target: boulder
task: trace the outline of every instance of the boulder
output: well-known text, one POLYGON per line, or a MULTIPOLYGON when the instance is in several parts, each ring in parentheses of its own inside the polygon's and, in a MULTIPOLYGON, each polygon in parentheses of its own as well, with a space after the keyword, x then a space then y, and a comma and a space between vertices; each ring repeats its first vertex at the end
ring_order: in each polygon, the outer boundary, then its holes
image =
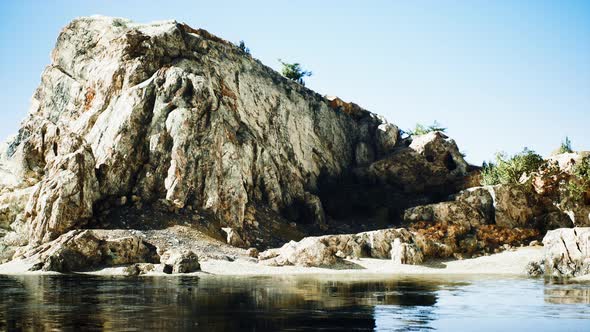
POLYGON ((495 215, 494 198, 490 192, 490 187, 474 187, 462 191, 455 196, 455 201, 462 202, 477 210, 481 216, 485 219, 487 223, 493 223, 495 219, 495 215))
POLYGON ((291 241, 278 249, 270 249, 259 254, 259 258, 264 264, 276 266, 293 265, 311 267, 329 267, 341 260, 335 255, 337 251, 332 247, 327 247, 319 237, 307 237, 298 242, 291 241))
POLYGON ((543 239, 544 251, 544 264, 545 270, 548 275, 559 277, 575 277, 585 275, 590 273, 590 228, 580 228, 558 229, 547 232, 543 239))
POLYGON ((239 247, 243 247, 247 244, 245 242, 242 238, 237 231, 230 227, 225 227, 221 229, 226 233, 226 242, 229 244, 233 246, 239 247))
POLYGON ((172 249, 166 251, 161 255, 160 260, 161 263, 164 264, 164 272, 176 274, 181 273, 190 273, 200 271, 200 266, 199 261, 197 255, 193 251, 187 250, 172 249))
POLYGON ((118 230, 73 230, 25 255, 29 257, 34 257, 38 262, 34 265, 36 269, 41 269, 45 271, 66 272, 79 271, 102 267, 140 263, 154 263, 158 261, 158 257, 155 247, 143 241, 142 238, 128 231, 118 230))
POLYGON ((438 222, 446 224, 451 224, 460 225, 469 228, 485 224, 489 222, 479 209, 475 208, 469 204, 461 201, 452 201, 450 202, 444 202, 406 209, 404 213, 404 220, 407 222, 416 222, 421 221, 438 222))
POLYGON ((414 265, 421 264, 424 259, 423 255, 420 249, 414 244, 402 243, 400 239, 396 238, 391 246, 391 259, 394 263, 399 264, 407 264, 414 265))
POLYGON ((524 227, 531 226, 533 223, 534 211, 533 210, 534 202, 531 202, 532 195, 526 192, 526 190, 523 186, 515 185, 498 185, 490 188, 492 191, 494 196, 495 210, 495 222, 498 226, 511 228, 518 227, 524 227))
POLYGON ((388 155, 370 165, 368 169, 368 174, 379 182, 398 186, 406 193, 417 193, 429 190, 452 193, 462 178, 468 174, 468 165, 461 155, 455 142, 440 132, 432 132, 427 134, 413 137, 409 147, 400 147, 388 155))
MULTIPOLYGON (((407 230, 401 229, 388 229, 366 232, 355 234, 329 235, 317 237, 307 237, 298 242, 292 241, 277 249, 270 249, 260 253, 258 257, 263 264, 279 266, 288 265, 310 266, 321 267, 329 267, 341 261, 341 258, 345 257, 358 258, 365 257, 385 259, 390 259, 392 251, 392 244, 397 240, 403 243, 411 244, 414 240, 413 234, 407 230)), ((408 247, 408 255, 411 254, 410 250, 418 247, 408 247)), ((407 262, 417 261, 417 258, 408 259, 407 262)))

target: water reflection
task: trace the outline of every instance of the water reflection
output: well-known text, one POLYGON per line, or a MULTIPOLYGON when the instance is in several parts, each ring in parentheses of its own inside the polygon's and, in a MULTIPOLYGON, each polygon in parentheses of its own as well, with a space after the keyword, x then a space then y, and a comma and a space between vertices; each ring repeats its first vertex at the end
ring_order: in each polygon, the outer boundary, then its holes
POLYGON ((196 327, 208 330, 276 330, 294 327, 305 329, 344 327, 352 329, 369 330, 374 329, 373 306, 381 304, 404 306, 433 306, 436 302, 436 284, 419 284, 405 280, 348 282, 344 281, 329 281, 311 278, 190 278, 182 277, 124 278, 106 278, 75 276, 28 276, 24 277, 0 277, 0 297, 4 299, 0 305, 0 328, 17 329, 72 329, 99 330, 192 329, 196 327))
POLYGON ((571 284, 560 282, 550 282, 551 286, 544 289, 544 295, 546 303, 559 304, 590 304, 590 285, 586 284, 571 283, 571 284))
MULTIPOLYGON (((263 331, 292 330, 424 330, 449 326, 461 329, 461 325, 454 326, 452 322, 473 319, 502 317, 517 321, 523 318, 560 318, 565 309, 559 304, 580 299, 588 303, 590 289, 586 286, 544 285, 542 281, 525 279, 509 280, 469 280, 462 282, 446 279, 430 280, 406 278, 388 278, 354 281, 341 279, 308 277, 154 277, 140 278, 67 276, 0 276, 0 330, 107 330, 140 331, 146 330, 263 331)), ((575 315, 568 318, 589 317, 590 309, 574 307, 575 315)))

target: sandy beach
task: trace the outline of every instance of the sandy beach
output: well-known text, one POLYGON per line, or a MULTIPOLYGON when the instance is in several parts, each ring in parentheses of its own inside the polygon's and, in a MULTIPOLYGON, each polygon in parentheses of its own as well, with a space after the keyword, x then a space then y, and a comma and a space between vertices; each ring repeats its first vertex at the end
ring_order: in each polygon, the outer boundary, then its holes
MULTIPOLYGON (((201 262, 201 271, 189 274, 176 274, 179 276, 208 274, 212 275, 241 276, 280 275, 310 275, 314 274, 355 275, 443 275, 449 274, 454 275, 478 274, 483 275, 526 275, 525 268, 528 262, 540 259, 543 254, 543 247, 522 247, 514 250, 477 258, 432 262, 422 265, 415 265, 395 264, 391 260, 364 258, 357 260, 345 260, 346 263, 334 268, 326 268, 291 266, 275 267, 258 263, 253 259, 239 258, 233 261, 208 259, 201 262)), ((32 264, 21 260, 0 265, 0 274, 20 275, 25 274, 56 274, 53 272, 27 271, 32 264)), ((97 275, 125 275, 124 267, 111 267, 93 271, 81 273, 97 275)), ((145 274, 147 276, 166 275, 160 272, 153 272, 145 274)))

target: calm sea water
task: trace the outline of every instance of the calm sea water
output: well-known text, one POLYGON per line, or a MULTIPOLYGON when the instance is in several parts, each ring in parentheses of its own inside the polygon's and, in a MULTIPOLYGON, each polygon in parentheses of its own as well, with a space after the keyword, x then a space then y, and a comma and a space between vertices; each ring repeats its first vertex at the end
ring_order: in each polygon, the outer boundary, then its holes
POLYGON ((361 280, 348 279, 342 276, 286 277, 108 277, 61 275, 57 276, 0 276, 0 330, 84 330, 140 331, 163 330, 237 331, 298 331, 302 330, 417 331, 429 330, 474 331, 590 331, 590 285, 552 283, 548 281, 505 277, 499 278, 478 278, 446 277, 430 278, 372 277, 361 280))

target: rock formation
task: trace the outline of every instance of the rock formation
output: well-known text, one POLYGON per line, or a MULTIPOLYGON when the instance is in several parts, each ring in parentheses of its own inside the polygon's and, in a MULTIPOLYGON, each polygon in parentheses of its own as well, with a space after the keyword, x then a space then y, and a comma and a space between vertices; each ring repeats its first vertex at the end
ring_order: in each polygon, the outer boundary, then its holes
POLYGON ((590 274, 590 228, 585 227, 583 228, 559 229, 548 232, 543 241, 545 249, 545 257, 544 262, 545 273, 551 276, 562 277, 575 277, 590 274))
POLYGON ((155 247, 145 242, 141 238, 127 231, 74 230, 73 230, 40 247, 27 255, 37 256, 39 260, 31 270, 40 270, 62 272, 81 271, 89 268, 120 265, 144 262, 156 262, 158 257, 155 247))
POLYGON ((557 159, 559 175, 541 170, 530 178, 531 185, 472 187, 479 170, 467 164, 454 141, 439 131, 404 138, 397 126, 357 105, 334 97, 324 97, 276 73, 232 44, 203 30, 173 21, 140 25, 124 19, 94 16, 74 20, 62 30, 32 100, 31 107, 16 136, 0 146, 0 261, 35 258, 35 268, 59 271, 73 271, 103 265, 130 264, 129 274, 139 274, 161 266, 173 273, 198 271, 200 258, 256 257, 271 265, 333 266, 347 257, 389 258, 399 263, 417 264, 427 259, 480 255, 538 238, 547 230, 588 224, 589 202, 560 199, 560 176, 567 176, 571 161, 557 159), (226 246, 217 240, 242 248, 257 247, 247 252, 226 246), (256 252, 286 243, 282 248, 256 252))
MULTIPOLYGON (((408 148, 401 140, 398 128, 356 105, 327 99, 281 76, 229 43, 202 30, 172 21, 144 25, 117 18, 90 17, 76 19, 62 30, 32 102, 31 108, 17 135, 7 143, 0 158, 3 180, 0 198, 0 225, 14 233, 12 245, 36 245, 48 242, 73 229, 97 226, 119 207, 131 204, 145 208, 158 204, 168 206, 171 211, 193 211, 232 228, 234 238, 244 238, 243 246, 249 245, 258 225, 266 226, 268 219, 284 218, 288 221, 325 230, 328 217, 318 196, 322 189, 319 184, 349 176, 354 169, 364 181, 390 183, 416 193, 431 185, 442 186, 460 179, 468 169, 454 142, 439 133, 414 140, 408 148)), ((401 200, 383 206, 402 204, 401 200)))

